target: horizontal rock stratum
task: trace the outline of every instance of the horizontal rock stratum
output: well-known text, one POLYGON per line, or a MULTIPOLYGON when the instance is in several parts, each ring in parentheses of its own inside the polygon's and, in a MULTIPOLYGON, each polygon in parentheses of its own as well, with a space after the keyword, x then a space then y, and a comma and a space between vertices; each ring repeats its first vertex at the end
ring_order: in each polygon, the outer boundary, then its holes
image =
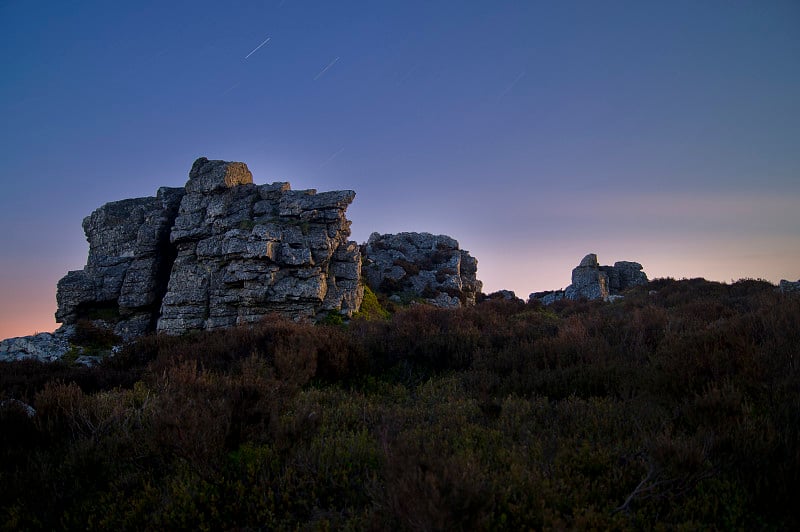
MULTIPOLYGON (((291 318, 316 320, 333 311, 349 317, 359 309, 365 291, 362 281, 362 249, 350 238, 350 224, 345 211, 356 196, 352 190, 331 191, 293 190, 286 181, 256 186, 247 164, 200 158, 193 164, 185 188, 160 188, 155 196, 107 203, 82 221, 89 246, 87 265, 81 270, 70 272, 58 282, 56 321, 69 325, 84 319, 103 322, 126 340, 154 331, 175 335, 194 330, 210 330, 255 322, 274 312, 291 318)), ((482 284, 476 279, 477 261, 448 236, 423 233, 373 236, 363 249, 369 259, 367 281, 378 290, 386 279, 396 281, 397 289, 443 307, 473 304, 482 284), (400 276, 397 267, 405 268, 400 276)))
POLYGON ((406 232, 397 234, 385 234, 373 233, 363 248, 365 282, 374 291, 384 293, 399 300, 408 295, 422 298, 427 302, 443 308, 450 308, 475 304, 477 294, 481 292, 482 284, 477 278, 477 260, 464 250, 460 250, 458 242, 449 236, 406 232))
POLYGON ((155 197, 124 200, 103 205, 82 222, 89 244, 89 257, 83 270, 70 272, 58 283, 56 320, 69 325, 82 318, 101 319, 114 325, 115 333, 129 339, 154 330, 175 335, 191 330, 212 329, 253 322, 275 312, 295 318, 312 318, 334 311, 349 315, 358 310, 364 292, 360 282, 361 256, 357 244, 349 239, 351 226, 344 213, 356 195, 350 190, 318 193, 314 190, 291 190, 289 183, 253 184, 252 175, 244 163, 198 159, 193 165, 185 188, 161 188, 155 197))

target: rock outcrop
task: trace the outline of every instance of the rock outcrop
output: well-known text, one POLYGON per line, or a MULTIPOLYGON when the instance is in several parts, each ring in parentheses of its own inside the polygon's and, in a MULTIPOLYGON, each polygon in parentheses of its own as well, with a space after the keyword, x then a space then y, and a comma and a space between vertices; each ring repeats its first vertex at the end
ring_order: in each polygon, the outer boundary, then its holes
POLYGON ((609 294, 609 285, 607 271, 601 270, 598 263, 596 254, 587 254, 578 266, 572 270, 572 284, 565 289, 565 296, 567 299, 576 300, 583 298, 590 299, 606 299, 609 294))
POLYGON ((364 292, 359 282, 361 258, 357 244, 348 240, 351 226, 344 213, 356 195, 352 190, 317 193, 313 190, 292 191, 288 183, 253 185, 252 176, 245 163, 216 161, 201 158, 194 162, 185 188, 160 188, 156 197, 125 200, 106 204, 85 219, 83 225, 90 248, 85 269, 70 272, 58 282, 56 320, 69 325, 83 318, 114 322, 115 332, 126 340, 154 330, 170 334, 224 327, 256 321, 273 311, 296 318, 312 318, 334 311, 349 315, 358 309, 364 292))
POLYGON ((256 185, 246 164, 200 158, 194 162, 184 187, 160 188, 155 196, 117 201, 103 205, 82 221, 90 249, 84 269, 70 272, 58 282, 56 321, 65 324, 57 333, 6 340, 0 346, 3 361, 25 358, 56 359, 72 348, 67 333, 86 319, 126 341, 150 332, 180 334, 195 330, 210 330, 255 322, 274 312, 293 319, 318 320, 333 312, 349 317, 359 309, 365 292, 363 283, 398 300, 422 299, 443 308, 474 304, 483 284, 477 280, 477 261, 451 237, 426 233, 373 234, 363 247, 350 240, 350 223, 345 214, 356 194, 352 191, 292 190, 288 182, 256 185))
POLYGON ((635 286, 646 285, 648 281, 646 274, 642 271, 642 265, 636 262, 622 261, 617 262, 612 266, 600 266, 596 254, 588 254, 582 260, 578 266, 572 270, 572 283, 564 290, 533 293, 529 296, 531 300, 537 300, 546 305, 562 299, 578 300, 582 299, 612 301, 619 299, 620 293, 635 286))
POLYGON ((549 305, 557 301, 564 299, 565 295, 563 290, 557 290, 553 291, 546 291, 531 293, 528 300, 537 300, 543 305, 549 305))
POLYGON ((74 324, 80 319, 102 319, 116 323, 116 333, 126 339, 154 330, 159 315, 161 300, 165 292, 174 254, 169 238, 184 192, 182 188, 160 188, 155 197, 130 199, 109 203, 99 208, 83 220, 83 228, 90 247, 87 263, 83 270, 71 271, 58 282, 56 321, 66 324, 74 324))
POLYGON ((503 290, 496 291, 489 294, 483 295, 478 298, 478 302, 491 301, 512 301, 524 303, 524 301, 516 296, 515 292, 510 290, 502 289, 503 290))
POLYGON ((794 282, 786 280, 781 280, 779 286, 779 291, 784 294, 793 293, 800 293, 800 280, 794 282))
POLYGON ((477 260, 466 251, 460 249, 457 241, 445 235, 406 232, 397 234, 383 234, 373 233, 363 248, 364 264, 362 271, 366 284, 373 290, 401 299, 412 297, 419 297, 439 307, 450 308, 475 304, 477 294, 481 292, 482 284, 477 278, 477 260))
POLYGON ((37 360, 43 362, 52 362, 58 360, 70 350, 70 339, 74 332, 74 327, 63 327, 53 333, 40 333, 30 336, 10 338, 0 341, 0 362, 5 362, 25 360, 37 360))

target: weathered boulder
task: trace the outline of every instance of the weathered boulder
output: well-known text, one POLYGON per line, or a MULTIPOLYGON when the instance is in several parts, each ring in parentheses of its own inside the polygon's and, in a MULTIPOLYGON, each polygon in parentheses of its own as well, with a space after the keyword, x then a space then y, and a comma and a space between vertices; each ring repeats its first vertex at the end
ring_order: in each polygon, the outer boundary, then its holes
POLYGON ((591 300, 599 299, 616 301, 622 297, 619 293, 635 286, 646 285, 648 281, 646 274, 642 271, 642 265, 636 262, 622 261, 617 262, 612 266, 600 266, 596 254, 588 254, 582 260, 578 266, 572 270, 572 283, 564 290, 533 293, 529 296, 531 300, 538 300, 546 305, 565 298, 572 300, 587 299, 591 300))
POLYGON ((15 410, 23 414, 28 418, 33 418, 36 414, 36 410, 30 405, 24 402, 17 399, 12 398, 0 401, 0 410, 12 411, 15 410))
POLYGON ((565 289, 565 296, 567 299, 576 300, 584 298, 589 299, 605 299, 609 296, 608 285, 608 274, 599 267, 596 254, 587 254, 578 266, 572 270, 572 284, 565 289))
POLYGON ((646 285, 648 281, 646 274, 642 270, 642 265, 636 262, 624 261, 614 262, 614 266, 601 266, 600 269, 605 272, 608 278, 608 288, 610 294, 615 294, 636 286, 646 285))
POLYGON ((477 299, 479 302, 486 301, 517 301, 522 302, 522 300, 516 296, 515 292, 510 290, 505 289, 501 289, 501 290, 493 292, 489 294, 483 295, 477 299))
POLYGON ((439 307, 448 308, 473 305, 483 285, 477 278, 477 260, 466 251, 460 250, 458 242, 449 236, 420 233, 405 232, 397 234, 385 234, 373 233, 363 248, 364 265, 362 272, 366 283, 372 290, 401 298, 408 297, 419 297, 439 307))
POLYGON ((537 300, 543 305, 549 305, 557 301, 564 299, 565 295, 563 290, 557 290, 553 291, 546 291, 531 293, 529 296, 529 300, 537 300))
POLYGON ((253 183, 252 175, 245 163, 240 162, 210 161, 206 157, 201 157, 194 162, 189 174, 189 180, 185 187, 187 193, 199 192, 200 193, 226 189, 234 186, 253 183))

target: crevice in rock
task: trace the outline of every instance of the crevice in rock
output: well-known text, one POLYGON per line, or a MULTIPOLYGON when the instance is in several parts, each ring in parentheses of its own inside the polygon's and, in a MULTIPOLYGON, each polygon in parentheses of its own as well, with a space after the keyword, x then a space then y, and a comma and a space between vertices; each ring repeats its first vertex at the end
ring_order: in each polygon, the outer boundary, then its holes
POLYGON ((120 307, 117 300, 111 300, 107 301, 97 301, 83 302, 78 304, 75 309, 75 321, 82 320, 88 320, 93 321, 100 320, 115 324, 121 319, 120 307))
MULTIPOLYGON (((178 248, 170 242, 169 231, 159 239, 157 247, 156 254, 157 267, 155 274, 155 292, 156 296, 149 329, 155 332, 161 313, 161 303, 168 289, 169 281, 173 266, 177 258, 178 252, 178 248)), ((174 219, 170 226, 174 224, 174 219)))

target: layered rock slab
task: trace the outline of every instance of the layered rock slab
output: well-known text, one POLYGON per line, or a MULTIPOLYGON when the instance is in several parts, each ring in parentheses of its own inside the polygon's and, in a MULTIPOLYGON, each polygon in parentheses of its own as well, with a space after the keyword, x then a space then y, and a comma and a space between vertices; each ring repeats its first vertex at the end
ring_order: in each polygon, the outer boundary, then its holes
POLYGON ((349 241, 350 223, 345 216, 346 209, 356 196, 352 190, 318 193, 314 190, 292 191, 288 183, 254 185, 245 164, 199 159, 193 166, 170 237, 176 254, 156 330, 169 334, 179 334, 189 330, 221 328, 258 321, 268 314, 275 312, 297 319, 315 318, 332 310, 349 316, 359 308, 364 293, 359 281, 361 259, 357 243, 349 241))
POLYGON ((460 249, 457 241, 449 236, 424 233, 405 232, 396 234, 372 233, 362 250, 365 262, 362 273, 366 283, 372 290, 398 298, 419 297, 434 305, 445 308, 474 305, 483 285, 477 278, 477 260, 466 251, 460 249))
POLYGON ((74 324, 80 319, 101 319, 114 322, 116 333, 125 338, 132 338, 154 329, 170 270, 173 253, 168 239, 184 192, 183 188, 160 188, 156 196, 111 202, 99 208, 83 220, 83 228, 90 248, 86 266, 81 270, 71 271, 58 282, 56 321, 66 324, 74 324))
POLYGON ((58 282, 56 320, 68 326, 83 318, 113 323, 114 331, 127 340, 155 330, 169 334, 179 334, 192 330, 217 328, 253 322, 275 311, 294 319, 315 318, 333 311, 349 315, 358 309, 364 292, 359 282, 361 258, 357 244, 348 240, 351 226, 344 213, 356 194, 352 191, 336 191, 317 194, 315 190, 292 191, 288 183, 253 184, 252 175, 244 163, 198 159, 193 165, 185 188, 161 188, 156 196, 106 203, 82 222, 90 248, 85 268, 70 272, 58 282))

